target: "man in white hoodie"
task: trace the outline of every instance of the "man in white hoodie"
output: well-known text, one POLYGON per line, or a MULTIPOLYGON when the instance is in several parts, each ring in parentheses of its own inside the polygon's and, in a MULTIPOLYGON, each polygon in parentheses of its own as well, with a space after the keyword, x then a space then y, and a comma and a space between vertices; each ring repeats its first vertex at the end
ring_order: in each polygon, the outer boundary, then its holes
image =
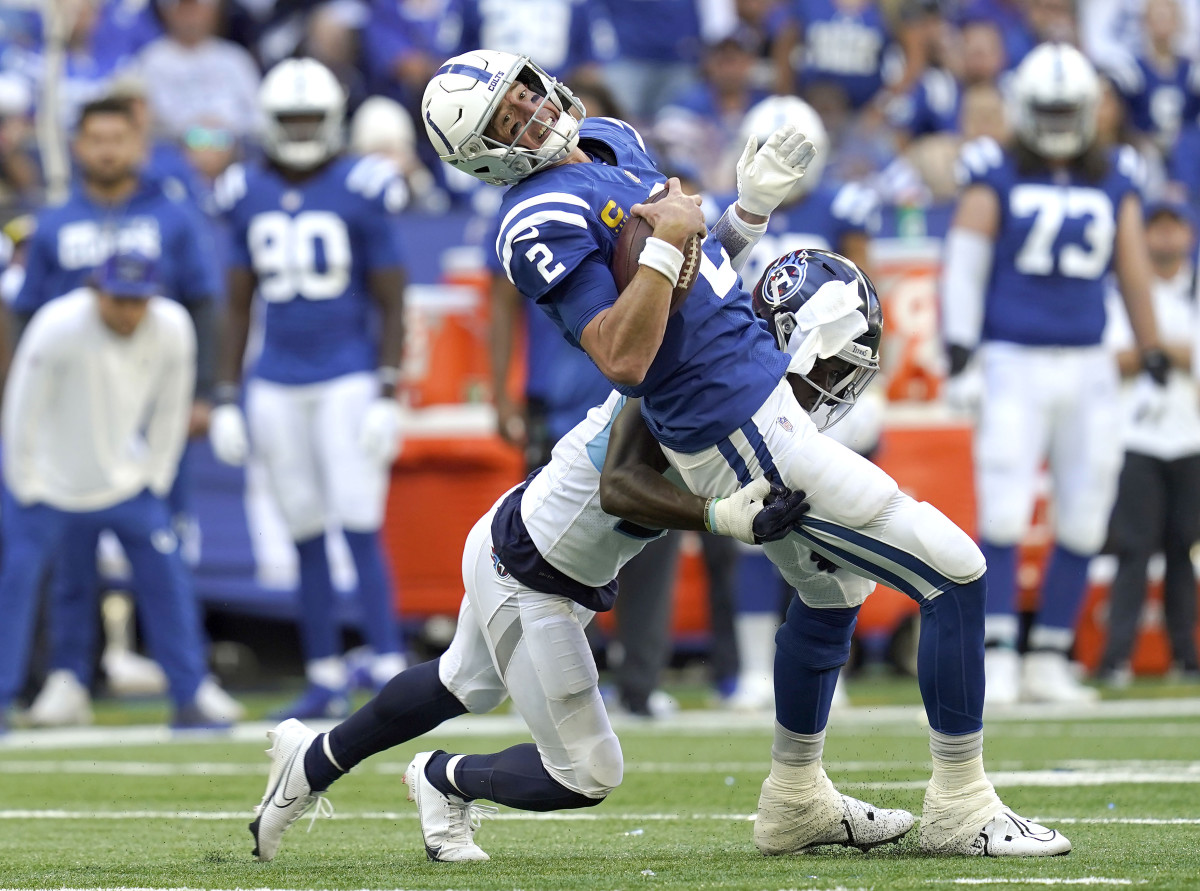
POLYGON ((23 683, 39 583, 54 552, 65 539, 103 527, 115 531, 132 565, 152 652, 167 676, 174 707, 173 728, 210 727, 214 724, 196 704, 196 692, 205 676, 205 657, 194 596, 164 499, 174 481, 186 436, 196 364, 195 333, 186 309, 159 295, 155 262, 140 252, 118 250, 95 274, 93 283, 48 303, 34 315, 16 351, 5 390, 2 416, 4 497, 2 515, 4 551, 0 577, 0 721, 23 683))

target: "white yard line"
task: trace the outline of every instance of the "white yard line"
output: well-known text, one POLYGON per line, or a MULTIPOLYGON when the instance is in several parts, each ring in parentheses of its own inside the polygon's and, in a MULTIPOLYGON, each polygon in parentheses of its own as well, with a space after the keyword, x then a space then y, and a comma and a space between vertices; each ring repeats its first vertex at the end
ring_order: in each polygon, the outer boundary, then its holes
MULTIPOLYGON (((16 809, 0 810, 0 820, 88 820, 247 821, 252 818, 251 808, 241 811, 98 810, 34 809, 16 809)), ((721 813, 637 813, 593 811, 569 811, 542 813, 514 811, 497 814, 492 819, 503 822, 624 822, 633 824, 646 823, 698 821, 736 822, 753 822, 755 814, 721 813)), ((1035 815, 1029 819, 1052 824, 1167 826, 1200 825, 1200 818, 1118 818, 1056 817, 1035 815)), ((395 811, 353 811, 337 810, 333 819, 359 821, 409 821, 418 818, 415 810, 395 811)))

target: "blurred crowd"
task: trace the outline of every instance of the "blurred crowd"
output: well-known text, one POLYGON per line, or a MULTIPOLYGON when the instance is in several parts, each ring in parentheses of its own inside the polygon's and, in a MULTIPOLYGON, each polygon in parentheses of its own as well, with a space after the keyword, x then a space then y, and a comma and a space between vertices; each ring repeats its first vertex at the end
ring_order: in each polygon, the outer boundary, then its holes
POLYGON ((254 155, 262 124, 254 98, 263 71, 289 55, 312 56, 336 72, 358 121, 358 148, 388 148, 405 166, 418 208, 434 210, 471 203, 478 187, 440 166, 412 124, 424 85, 443 58, 479 46, 530 54, 579 93, 591 113, 623 117, 637 123, 668 165, 711 193, 729 191, 745 111, 767 95, 799 94, 820 113, 832 143, 825 175, 833 182, 869 183, 884 202, 910 208, 947 202, 955 195, 954 160, 960 142, 981 135, 1006 136, 1005 101, 1009 74, 1029 50, 1044 39, 1064 40, 1080 46, 1106 77, 1100 127, 1101 140, 1134 144, 1147 161, 1151 194, 1168 189, 1195 201, 1200 181, 1196 116, 1200 108, 1200 77, 1192 63, 1200 49, 1200 4, 1193 0, 803 0, 292 0, 57 0, 63 52, 52 52, 52 23, 39 4, 5 3, 0 15, 0 219, 38 208, 46 196, 51 125, 70 131, 83 102, 115 94, 137 101, 152 144, 150 169, 177 179, 197 198, 229 162, 254 155))
MULTIPOLYGON (((831 196, 825 244, 868 267, 868 248, 885 210, 893 235, 942 235, 958 192, 957 161, 962 143, 984 136, 1009 141, 1011 72, 1035 46, 1050 39, 1079 46, 1103 76, 1096 138, 1101 145, 1131 145, 1142 159, 1144 196, 1164 229, 1162 279, 1191 275, 1192 217, 1200 197, 1200 0, 485 0, 53 0, 48 4, 9 0, 0 7, 0 291, 10 305, 26 284, 24 256, 43 208, 63 201, 81 176, 98 183, 115 148, 80 130, 81 111, 106 101, 130 110, 140 139, 126 147, 143 181, 155 181, 209 229, 171 259, 210 243, 193 269, 179 269, 176 298, 190 309, 199 339, 198 405, 211 397, 213 334, 191 304, 223 296, 219 276, 227 262, 216 184, 232 163, 259 159, 266 123, 258 97, 264 72, 288 57, 312 57, 333 72, 346 95, 349 147, 354 153, 387 155, 402 171, 408 188, 407 212, 471 211, 491 221, 500 193, 440 163, 424 134, 419 105, 425 85, 445 58, 480 46, 530 56, 574 89, 590 113, 633 121, 667 170, 707 195, 732 195, 735 163, 748 137, 774 129, 768 114, 817 114, 824 144, 810 187, 819 179, 831 196), (803 97, 805 111, 766 103, 772 97, 803 97)), ((510 405, 503 385, 521 305, 501 275, 493 275, 493 344, 499 432, 538 466, 552 442, 609 389, 584 360, 562 356, 563 344, 528 318, 530 349, 541 342, 547 353, 529 356, 530 386, 522 405, 510 405), (537 390, 551 380, 573 385, 572 393, 537 390), (576 363, 566 375, 556 363, 576 363)), ((706 544, 718 637, 713 677, 722 695, 756 708, 770 697, 770 643, 784 593, 764 565, 735 561, 726 540, 706 544)), ((666 659, 669 606, 662 598, 617 621, 626 667, 620 698, 631 711, 649 714, 659 671, 666 659)), ((841 435, 868 455, 879 440, 880 408, 867 398, 841 435)), ((669 591, 679 542, 674 536, 656 562, 630 568, 646 587, 669 591)), ((1127 633, 1104 658, 1107 674, 1126 672, 1139 599, 1121 621, 1127 633)), ((1140 541, 1126 587, 1137 587, 1157 543, 1140 541)), ((192 434, 203 433, 208 417, 193 411, 192 434)), ((1195 672, 1193 650, 1183 666, 1195 672)))

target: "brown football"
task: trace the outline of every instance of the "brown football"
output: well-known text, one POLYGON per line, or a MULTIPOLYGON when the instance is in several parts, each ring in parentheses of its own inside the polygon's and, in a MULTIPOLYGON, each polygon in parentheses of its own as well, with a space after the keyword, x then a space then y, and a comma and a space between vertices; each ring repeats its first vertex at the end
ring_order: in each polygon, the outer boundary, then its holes
MULTIPOLYGON (((619 293, 626 288, 639 268, 639 258, 646 241, 653 233, 652 227, 643 217, 630 215, 621 231, 614 249, 611 268, 619 293)), ((688 240, 684 254, 684 262, 677 285, 673 291, 669 311, 674 313, 689 293, 699 275, 702 252, 701 237, 697 234, 688 240)), ((667 194, 665 188, 642 203, 652 203, 667 194)))

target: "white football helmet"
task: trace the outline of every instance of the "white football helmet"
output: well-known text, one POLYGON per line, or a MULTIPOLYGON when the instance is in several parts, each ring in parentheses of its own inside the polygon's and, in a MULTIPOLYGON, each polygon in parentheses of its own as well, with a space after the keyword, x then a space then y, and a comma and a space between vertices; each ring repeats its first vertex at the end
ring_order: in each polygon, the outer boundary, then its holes
POLYGON ((264 117, 263 149, 269 157, 284 167, 300 170, 312 169, 337 154, 343 147, 343 125, 345 110, 345 96, 337 77, 325 66, 311 57, 281 61, 267 73, 260 86, 259 101, 264 117))
POLYGON ((758 102, 747 111, 742 122, 738 144, 738 152, 752 134, 758 137, 758 147, 762 146, 774 131, 786 123, 791 123, 812 142, 816 149, 816 154, 808 166, 803 177, 794 185, 783 203, 788 204, 798 200, 816 187, 821 178, 829 150, 829 137, 820 116, 811 105, 796 96, 772 96, 758 102))
POLYGON ((1035 47, 1019 65, 1013 78, 1014 125, 1018 137, 1028 148, 1049 159, 1068 159, 1080 155, 1095 139, 1100 86, 1098 76, 1093 66, 1081 52, 1067 43, 1047 42, 1035 47))
POLYGON ((491 50, 478 50, 453 57, 441 66, 427 86, 422 100, 421 113, 430 139, 443 161, 460 170, 486 182, 499 185, 515 183, 536 171, 563 159, 578 145, 580 121, 570 113, 573 108, 581 119, 585 113, 583 105, 569 90, 526 56, 491 50), (530 122, 508 143, 483 135, 501 99, 517 80, 543 99, 530 122), (535 150, 516 145, 533 124, 539 112, 549 104, 557 117, 541 146, 535 150))

